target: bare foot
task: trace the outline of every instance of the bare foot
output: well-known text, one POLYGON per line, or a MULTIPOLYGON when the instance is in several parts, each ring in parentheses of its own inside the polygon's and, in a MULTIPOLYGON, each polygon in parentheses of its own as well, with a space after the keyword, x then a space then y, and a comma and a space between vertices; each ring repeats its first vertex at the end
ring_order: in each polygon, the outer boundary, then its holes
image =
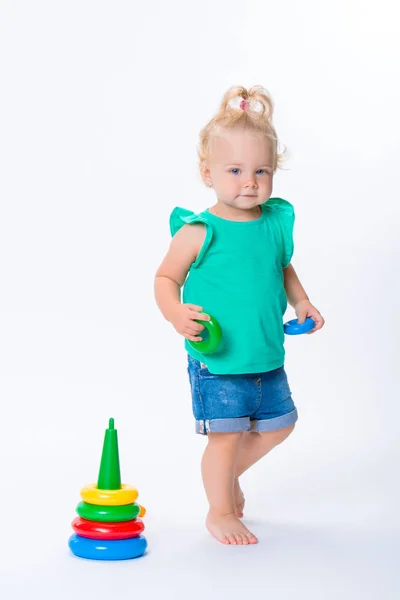
POLYGON ((244 515, 245 498, 239 483, 238 479, 235 479, 234 486, 234 494, 235 508, 235 512, 237 517, 242 518, 244 515))
POLYGON ((244 525, 233 513, 225 515, 219 515, 209 512, 206 521, 207 530, 219 541, 224 544, 241 545, 256 544, 258 540, 255 535, 248 530, 244 525))

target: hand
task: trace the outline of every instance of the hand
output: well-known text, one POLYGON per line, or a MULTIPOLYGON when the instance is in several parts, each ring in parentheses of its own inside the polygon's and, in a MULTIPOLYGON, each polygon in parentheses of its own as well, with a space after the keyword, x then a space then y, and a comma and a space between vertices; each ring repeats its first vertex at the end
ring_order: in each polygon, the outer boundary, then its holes
POLYGON ((298 302, 295 306, 295 312, 298 319, 298 323, 301 324, 309 317, 315 322, 315 327, 308 333, 311 334, 319 330, 324 326, 325 321, 320 313, 311 303, 307 298, 298 302))
POLYGON ((170 321, 178 333, 191 341, 198 342, 203 340, 198 334, 204 330, 204 326, 194 321, 198 320, 209 321, 210 317, 207 315, 199 314, 199 312, 203 311, 203 308, 199 306, 190 304, 177 304, 173 311, 170 321))

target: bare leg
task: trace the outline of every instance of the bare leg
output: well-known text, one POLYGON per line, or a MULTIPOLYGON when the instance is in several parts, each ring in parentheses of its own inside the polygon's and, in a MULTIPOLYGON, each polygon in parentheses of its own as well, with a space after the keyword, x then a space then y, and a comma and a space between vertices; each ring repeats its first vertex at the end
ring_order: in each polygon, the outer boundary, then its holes
POLYGON ((207 527, 211 534, 219 541, 226 544, 248 544, 257 543, 257 539, 240 521, 235 514, 233 491, 235 468, 239 447, 243 433, 209 433, 207 446, 202 459, 202 473, 204 485, 210 507, 206 522, 207 527))
POLYGON ((293 430, 295 425, 290 426, 279 430, 259 433, 257 432, 245 432, 241 440, 237 457, 235 470, 234 485, 235 514, 239 517, 243 517, 243 512, 245 501, 243 493, 239 484, 239 477, 249 468, 274 448, 285 440, 293 430))

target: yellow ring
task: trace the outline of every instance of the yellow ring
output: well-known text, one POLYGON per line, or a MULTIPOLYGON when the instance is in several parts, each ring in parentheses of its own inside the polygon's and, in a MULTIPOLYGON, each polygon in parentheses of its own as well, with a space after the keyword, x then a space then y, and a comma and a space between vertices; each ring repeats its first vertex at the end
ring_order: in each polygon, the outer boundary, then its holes
POLYGON ((98 489, 96 484, 89 484, 82 487, 80 494, 83 501, 89 504, 108 506, 119 506, 134 503, 138 496, 138 490, 126 484, 122 484, 120 490, 104 490, 98 489))

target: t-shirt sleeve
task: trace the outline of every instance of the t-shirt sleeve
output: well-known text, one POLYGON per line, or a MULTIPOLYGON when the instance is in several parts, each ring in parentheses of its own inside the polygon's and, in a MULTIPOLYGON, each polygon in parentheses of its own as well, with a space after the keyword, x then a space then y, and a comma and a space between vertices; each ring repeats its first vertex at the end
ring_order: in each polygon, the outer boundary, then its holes
POLYGON ((201 224, 205 226, 206 230, 206 234, 204 242, 195 262, 193 263, 192 268, 198 267, 203 259, 212 241, 213 235, 212 227, 205 218, 189 210, 179 207, 175 207, 170 216, 170 230, 172 237, 186 224, 201 224))
POLYGON ((273 221, 276 234, 277 241, 280 247, 281 257, 281 263, 283 268, 287 268, 289 265, 293 255, 294 249, 293 232, 295 217, 294 209, 291 203, 281 198, 272 198, 264 204, 265 209, 269 212, 273 221))
POLYGON ((192 211, 179 207, 175 207, 172 212, 170 216, 170 231, 172 237, 186 224, 196 215, 192 211))

